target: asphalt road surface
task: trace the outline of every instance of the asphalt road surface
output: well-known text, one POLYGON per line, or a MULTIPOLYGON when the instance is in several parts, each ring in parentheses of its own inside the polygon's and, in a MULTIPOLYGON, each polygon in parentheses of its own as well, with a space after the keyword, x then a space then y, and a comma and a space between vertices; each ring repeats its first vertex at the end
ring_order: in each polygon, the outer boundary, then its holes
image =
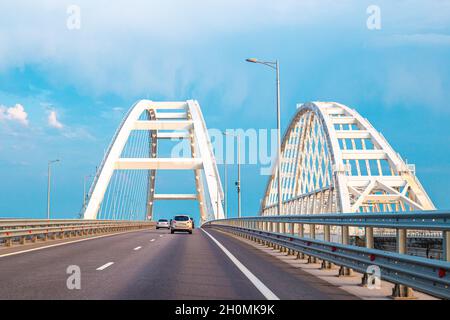
POLYGON ((281 299, 356 299, 356 297, 322 280, 289 265, 235 238, 215 230, 207 229, 208 233, 212 236, 236 258, 237 266, 216 242, 200 229, 195 229, 192 235, 181 233, 172 234, 167 230, 148 230, 125 233, 86 241, 72 243, 14 255, 1 257, 2 253, 0 248, 0 299, 247 299, 266 299, 267 291, 281 299), (67 279, 72 275, 67 273, 67 268, 73 265, 80 267, 80 289, 67 289, 67 279), (259 285, 255 285, 256 278, 259 285))

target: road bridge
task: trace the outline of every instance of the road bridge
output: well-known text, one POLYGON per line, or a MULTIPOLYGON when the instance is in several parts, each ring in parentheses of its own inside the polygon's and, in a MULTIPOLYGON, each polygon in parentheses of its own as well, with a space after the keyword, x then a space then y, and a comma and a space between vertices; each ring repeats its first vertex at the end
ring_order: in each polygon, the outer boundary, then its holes
POLYGON ((81 220, 0 220, 0 298, 64 299, 355 299, 372 296, 314 275, 300 265, 308 265, 341 279, 355 279, 355 273, 361 276, 355 285, 361 288, 379 284, 380 279, 390 283, 393 298, 406 298, 421 296, 421 292, 440 298, 450 298, 450 212, 437 211, 415 174, 415 168, 404 161, 381 134, 355 110, 336 102, 311 102, 300 106, 284 134, 281 154, 268 181, 259 215, 225 219, 222 205, 224 194, 207 127, 199 103, 193 100, 177 102, 157 102, 142 99, 130 109, 115 133, 95 176, 81 220), (181 200, 198 201, 202 228, 195 229, 192 236, 154 229, 153 214, 155 201, 177 201, 181 200), (191 170, 195 194, 157 193, 158 180, 157 172, 167 170, 191 170), (415 256, 407 249, 410 237, 433 239, 438 245, 439 259, 415 256), (185 157, 161 157, 158 152, 161 141, 174 138, 188 141, 191 153, 185 157), (81 288, 70 290, 67 269, 74 266, 82 273, 81 288), (388 251, 376 246, 376 238, 392 236, 395 250, 388 251), (278 201, 278 185, 282 186, 282 202, 278 201), (278 183, 278 165, 281 166, 281 184, 278 183))

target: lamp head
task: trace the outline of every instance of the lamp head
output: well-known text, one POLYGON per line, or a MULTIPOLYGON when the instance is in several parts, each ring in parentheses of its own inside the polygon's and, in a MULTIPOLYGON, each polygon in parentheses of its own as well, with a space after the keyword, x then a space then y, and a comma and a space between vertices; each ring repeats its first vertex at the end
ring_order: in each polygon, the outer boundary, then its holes
POLYGON ((259 61, 255 58, 247 58, 246 61, 249 62, 253 63, 257 63, 259 61))

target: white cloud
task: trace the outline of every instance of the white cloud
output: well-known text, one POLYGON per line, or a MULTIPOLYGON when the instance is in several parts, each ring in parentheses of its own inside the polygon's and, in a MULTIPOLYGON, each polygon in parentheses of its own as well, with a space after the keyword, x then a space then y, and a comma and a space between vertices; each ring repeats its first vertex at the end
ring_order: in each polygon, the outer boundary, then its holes
POLYGON ((21 104, 17 104, 13 107, 7 108, 7 107, 0 105, 0 120, 7 120, 17 122, 27 127, 29 123, 28 119, 28 115, 24 108, 21 104))
POLYGON ((334 0, 288 0, 282 1, 246 0, 186 1, 182 0, 154 1, 119 0, 115 1, 76 1, 81 10, 81 30, 67 30, 66 25, 68 1, 39 0, 28 3, 1 1, 0 10, 4 15, 0 21, 0 70, 35 64, 44 65, 46 75, 56 82, 62 81, 75 86, 91 96, 112 93, 127 97, 150 94, 172 98, 189 95, 193 83, 207 92, 212 89, 212 82, 222 87, 225 97, 234 91, 234 85, 229 82, 233 68, 243 57, 231 57, 224 54, 227 41, 239 46, 241 34, 264 34, 266 30, 283 26, 296 26, 313 25, 322 27, 324 21, 335 21, 344 12, 349 15, 355 10, 347 3, 334 4, 334 0))
POLYGON ((58 121, 57 116, 57 115, 56 111, 53 110, 49 112, 48 119, 48 124, 49 126, 57 129, 61 129, 64 127, 62 123, 58 121))
MULTIPOLYGON (((75 1, 81 10, 81 25, 79 30, 68 30, 66 26, 67 8, 73 1, 37 0, 32 2, 20 1, 0 1, 0 12, 4 13, 0 22, 0 71, 31 65, 38 65, 51 82, 72 86, 87 96, 100 96, 111 93, 125 98, 136 97, 175 99, 182 97, 202 99, 201 95, 219 91, 224 104, 240 106, 248 95, 247 88, 251 88, 251 75, 257 71, 241 72, 244 57, 252 55, 260 55, 269 59, 277 57, 283 59, 282 55, 295 47, 295 43, 306 34, 314 35, 314 41, 324 41, 335 33, 335 37, 349 39, 358 38, 362 31, 369 37, 375 34, 366 29, 367 7, 372 1, 350 0, 343 1, 327 0, 213 0, 179 0, 155 1, 119 0, 75 1), (293 32, 285 47, 280 47, 276 39, 285 37, 293 29, 298 35, 293 32)), ((448 36, 442 35, 450 26, 450 1, 430 1, 416 0, 402 1, 380 0, 376 3, 382 9, 383 28, 380 36, 392 34, 409 34, 413 36, 393 36, 384 41, 394 43, 422 42, 448 45, 448 36), (419 35, 428 32, 436 35, 419 35)), ((309 47, 308 42, 296 44, 302 48, 298 55, 305 54, 309 47)), ((337 49, 330 46, 327 50, 332 54, 337 49)))

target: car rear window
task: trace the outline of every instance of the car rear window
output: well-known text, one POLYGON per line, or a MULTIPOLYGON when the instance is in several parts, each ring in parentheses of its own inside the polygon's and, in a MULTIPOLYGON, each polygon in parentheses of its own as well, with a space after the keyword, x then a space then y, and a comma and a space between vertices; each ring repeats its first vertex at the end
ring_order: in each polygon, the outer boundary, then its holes
POLYGON ((185 216, 175 216, 175 221, 188 221, 189 219, 189 217, 185 216))
POLYGON ((168 222, 168 220, 166 219, 159 219, 159 222, 168 222))

